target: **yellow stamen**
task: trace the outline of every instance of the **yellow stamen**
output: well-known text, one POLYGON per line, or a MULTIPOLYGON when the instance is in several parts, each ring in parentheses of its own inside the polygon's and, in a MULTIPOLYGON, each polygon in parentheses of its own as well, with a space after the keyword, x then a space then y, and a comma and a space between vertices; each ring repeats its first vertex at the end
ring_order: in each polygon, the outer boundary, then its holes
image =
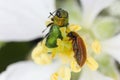
POLYGON ((71 62, 70 67, 71 65, 71 70, 74 72, 80 72, 81 70, 81 68, 77 63, 75 59, 74 58, 71 62))
POLYGON ((66 67, 61 67, 58 71, 59 78, 60 76, 62 79, 63 80, 70 80, 71 76, 71 72, 70 68, 66 67))
POLYGON ((92 57, 88 57, 86 63, 91 70, 96 70, 98 68, 98 64, 97 63, 92 57))
POLYGON ((38 64, 47 64, 51 63, 53 57, 52 54, 48 54, 47 50, 48 52, 48 49, 43 45, 45 44, 40 42, 37 46, 37 48, 36 46, 32 52, 32 59, 38 64))
POLYGON ((60 80, 58 79, 63 80, 70 80, 71 76, 71 73, 70 68, 63 66, 58 70, 58 71, 52 74, 51 79, 52 80, 60 80))
POLYGON ((70 30, 71 31, 75 31, 76 32, 80 30, 82 28, 78 25, 72 24, 68 27, 70 30))
POLYGON ((70 53, 72 52, 72 45, 71 40, 70 42, 68 38, 64 38, 63 40, 57 39, 57 43, 58 47, 57 46, 58 53, 63 53, 61 54, 65 53, 65 55, 71 55, 70 53), (68 53, 69 54, 67 54, 67 53, 68 53))
POLYGON ((58 80, 58 75, 59 74, 55 73, 53 75, 52 73, 51 80, 58 80))
POLYGON ((71 41, 68 40, 70 39, 64 38, 63 40, 57 39, 57 45, 58 45, 57 49, 57 53, 60 58, 61 58, 63 63, 68 63, 73 56, 73 53, 71 41))
POLYGON ((63 38, 66 38, 66 34, 67 30, 66 27, 61 27, 63 28, 60 28, 63 38))
POLYGON ((95 40, 92 44, 92 48, 94 52, 99 54, 101 51, 101 46, 98 40, 95 40))

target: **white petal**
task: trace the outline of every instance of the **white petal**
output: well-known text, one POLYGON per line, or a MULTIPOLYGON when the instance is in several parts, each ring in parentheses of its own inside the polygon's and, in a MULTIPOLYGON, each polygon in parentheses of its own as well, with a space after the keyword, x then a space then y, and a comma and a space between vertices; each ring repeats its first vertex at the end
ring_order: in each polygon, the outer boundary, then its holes
POLYGON ((105 8, 109 6, 113 1, 114 0, 81 0, 83 11, 82 15, 83 13, 83 23, 84 27, 91 27, 93 23, 93 22, 98 14, 105 8))
POLYGON ((0 76, 0 80, 50 80, 50 77, 52 74, 53 73, 56 71, 59 66, 59 63, 57 62, 55 62, 49 65, 40 66, 40 65, 35 64, 31 61, 24 61, 16 63, 15 63, 9 66, 8 66, 7 70, 1 73, 0 76))
POLYGON ((115 0, 114 4, 113 2, 109 9, 109 13, 114 16, 120 16, 120 0, 115 0))
POLYGON ((78 80, 113 80, 113 79, 104 75, 97 71, 92 71, 88 69, 86 70, 84 70, 84 71, 80 77, 80 79, 78 80))
POLYGON ((120 31, 119 20, 113 17, 107 17, 103 16, 105 17, 97 17, 97 18, 94 24, 94 27, 91 28, 94 34, 98 39, 103 40, 107 39, 112 36, 116 33, 120 31))
POLYGON ((40 37, 42 33, 42 31, 46 26, 45 27, 45 22, 47 19, 49 15, 49 12, 54 11, 54 0, 24 0, 0 0, 0 41, 25 41, 34 39, 40 37))
POLYGON ((100 43, 102 43, 102 47, 103 51, 107 52, 108 53, 112 56, 115 58, 113 59, 116 59, 120 64, 120 34, 110 39, 106 40, 102 42, 100 43))

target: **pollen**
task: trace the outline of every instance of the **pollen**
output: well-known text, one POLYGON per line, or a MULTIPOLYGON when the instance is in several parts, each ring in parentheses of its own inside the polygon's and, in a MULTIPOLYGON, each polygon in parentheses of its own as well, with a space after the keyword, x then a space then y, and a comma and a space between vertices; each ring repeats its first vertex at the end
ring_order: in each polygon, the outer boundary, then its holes
POLYGON ((95 40, 92 44, 92 48, 95 53, 99 54, 101 51, 101 46, 99 41, 97 40, 95 40))
POLYGON ((74 24, 71 24, 69 27, 70 31, 75 31, 75 32, 79 31, 82 27, 78 25, 74 24))
POLYGON ((71 72, 70 68, 66 67, 61 67, 58 71, 59 76, 64 80, 70 80, 71 76, 71 72))
POLYGON ((51 80, 58 80, 58 73, 53 73, 51 77, 51 80))
POLYGON ((34 49, 32 52, 32 59, 38 64, 47 64, 51 63, 53 56, 53 55, 48 54, 48 52, 46 51, 48 51, 47 47, 44 46, 44 42, 42 43, 40 42, 34 49))
POLYGON ((98 66, 98 64, 92 57, 88 57, 86 63, 88 67, 92 70, 97 70, 98 66))
POLYGON ((71 71, 69 67, 63 66, 59 68, 57 72, 53 73, 51 77, 51 80, 70 80, 71 76, 71 71))

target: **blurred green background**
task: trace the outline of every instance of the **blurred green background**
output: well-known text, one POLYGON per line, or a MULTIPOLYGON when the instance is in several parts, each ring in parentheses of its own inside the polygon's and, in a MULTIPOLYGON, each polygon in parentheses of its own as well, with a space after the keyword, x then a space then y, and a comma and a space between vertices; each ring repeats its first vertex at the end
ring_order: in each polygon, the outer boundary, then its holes
POLYGON ((10 65, 12 63, 20 61, 27 59, 30 59, 30 54, 32 50, 34 47, 34 45, 35 47, 38 42, 39 41, 42 39, 37 39, 37 40, 26 42, 16 42, 2 43, 1 41, 0 46, 0 72, 4 71, 8 65, 10 65))

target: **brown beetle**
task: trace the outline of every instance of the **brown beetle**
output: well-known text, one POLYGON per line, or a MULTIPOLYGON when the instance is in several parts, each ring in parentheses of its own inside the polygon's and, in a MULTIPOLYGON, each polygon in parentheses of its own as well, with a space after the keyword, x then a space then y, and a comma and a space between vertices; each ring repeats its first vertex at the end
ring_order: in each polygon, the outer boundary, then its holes
POLYGON ((72 40, 73 50, 75 54, 74 55, 75 58, 80 67, 82 67, 84 64, 86 60, 87 56, 86 51, 86 49, 83 39, 79 36, 80 35, 75 32, 71 31, 72 32, 69 32, 67 36, 71 38, 69 39, 72 40))

